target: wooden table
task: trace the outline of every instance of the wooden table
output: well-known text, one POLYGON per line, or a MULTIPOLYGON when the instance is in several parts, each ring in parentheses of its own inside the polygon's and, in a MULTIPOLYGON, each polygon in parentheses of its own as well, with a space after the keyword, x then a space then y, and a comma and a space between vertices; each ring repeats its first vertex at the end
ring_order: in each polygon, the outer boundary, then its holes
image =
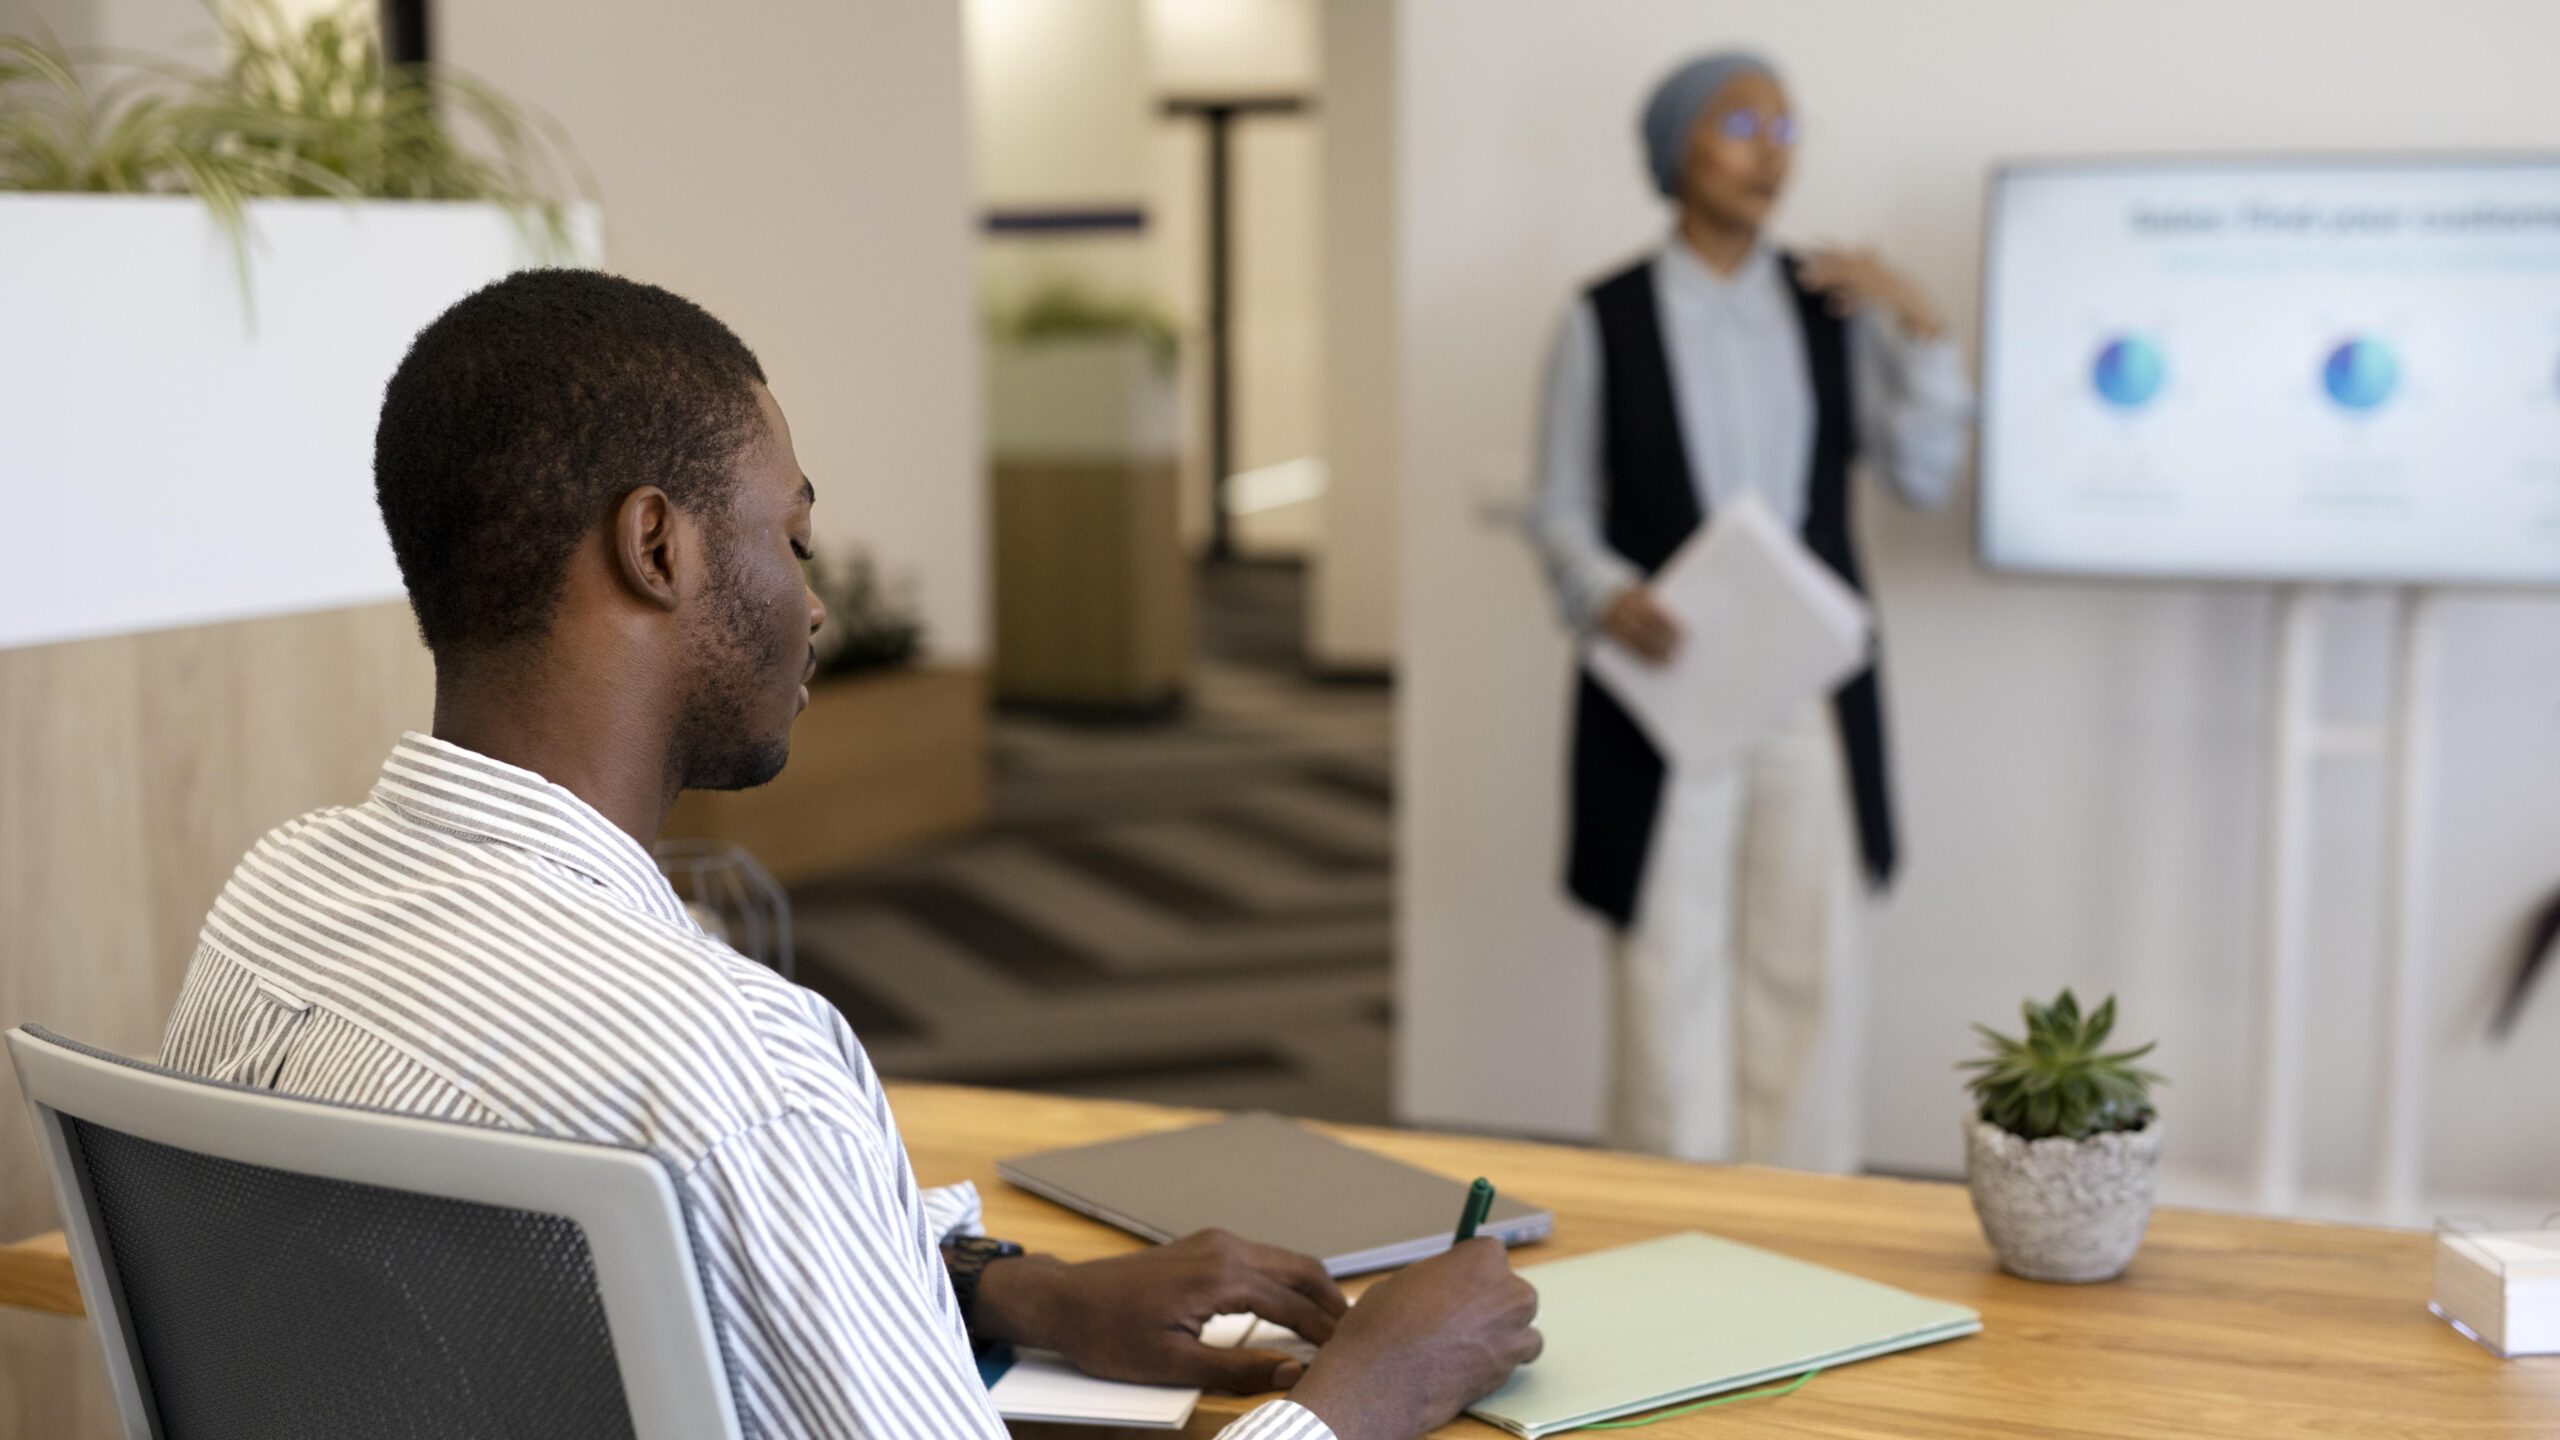
MULTIPOLYGON (((1830 1371, 1791 1397, 1719 1407, 1645 1432, 1662 1440, 1698 1436, 1962 1437, 2344 1437, 2560 1437, 2560 1358, 2500 1362, 2427 1313, 2433 1242, 2431 1235, 2170 1211, 2156 1215, 2146 1246, 2124 1279, 2097 1287, 2042 1286, 1999 1273, 1958 1186, 1702 1166, 1558 1147, 1381 1130, 1339 1129, 1343 1137, 1455 1177, 1490 1174, 1506 1191, 1555 1210, 1555 1237, 1517 1253, 1524 1265, 1695 1228, 1977 1308, 1983 1335, 1830 1371)), ((891 1098, 922 1183, 977 1182, 990 1232, 1075 1259, 1122 1252, 1140 1242, 1004 1185, 993 1172, 998 1156, 1186 1124, 1200 1112, 928 1085, 894 1085, 891 1098)), ((56 1236, 0 1250, 0 1302, 76 1311, 68 1261, 56 1236)), ((1194 1430, 1203 1435, 1256 1402, 1211 1395, 1194 1430)), ((1502 1432, 1465 1420, 1443 1433, 1490 1438, 1502 1432)))
POLYGON ((64 1233, 57 1231, 0 1247, 0 1304, 76 1316, 84 1314, 64 1233))

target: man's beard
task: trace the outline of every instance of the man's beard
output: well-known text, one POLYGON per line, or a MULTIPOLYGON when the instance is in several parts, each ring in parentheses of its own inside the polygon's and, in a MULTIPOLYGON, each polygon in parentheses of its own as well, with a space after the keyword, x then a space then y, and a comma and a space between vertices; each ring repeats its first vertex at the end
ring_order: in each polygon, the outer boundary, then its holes
POLYGON ((759 632, 765 626, 747 602, 745 586, 728 562, 724 551, 716 557, 711 616, 696 635, 694 677, 677 728, 673 759, 680 789, 745 790, 769 782, 783 770, 789 754, 788 725, 771 734, 758 733, 756 717, 765 706, 760 695, 781 657, 764 653, 759 632))

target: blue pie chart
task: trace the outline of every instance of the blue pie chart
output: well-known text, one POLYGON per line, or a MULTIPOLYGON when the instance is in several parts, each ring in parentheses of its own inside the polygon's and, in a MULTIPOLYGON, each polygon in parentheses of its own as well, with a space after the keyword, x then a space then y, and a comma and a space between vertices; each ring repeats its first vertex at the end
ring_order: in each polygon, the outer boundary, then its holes
POLYGON ((2347 409, 2361 412, 2374 410, 2386 402, 2396 390, 2399 374, 2396 357, 2388 345, 2359 335, 2338 343, 2327 355, 2322 372, 2323 387, 2334 402, 2347 409))
POLYGON ((2146 337, 2131 334, 2115 337, 2100 351, 2092 368, 2092 382, 2101 399, 2120 410, 2140 409, 2157 395, 2165 380, 2165 358, 2159 347, 2146 337))

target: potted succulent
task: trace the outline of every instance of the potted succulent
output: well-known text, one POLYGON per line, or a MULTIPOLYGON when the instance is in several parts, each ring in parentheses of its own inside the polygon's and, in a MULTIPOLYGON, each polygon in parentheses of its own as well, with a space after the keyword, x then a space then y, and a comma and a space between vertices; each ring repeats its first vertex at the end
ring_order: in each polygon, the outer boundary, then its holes
POLYGON ((2136 1064, 2154 1045, 2110 1052, 2102 1049, 2115 1023, 2116 1003, 2112 997, 2086 1016, 2067 987, 2051 1005, 2024 1004, 2024 1038, 2013 1038, 1977 1024, 1989 1053, 1959 1067, 1976 1072, 1967 1085, 1978 1104, 1967 1122, 1968 1183, 1977 1216, 2004 1269, 2025 1278, 2062 1284, 2111 1280, 2123 1272, 2140 1245, 2154 1201, 2160 1143, 2159 1123, 2149 1092, 2164 1079, 2136 1064))

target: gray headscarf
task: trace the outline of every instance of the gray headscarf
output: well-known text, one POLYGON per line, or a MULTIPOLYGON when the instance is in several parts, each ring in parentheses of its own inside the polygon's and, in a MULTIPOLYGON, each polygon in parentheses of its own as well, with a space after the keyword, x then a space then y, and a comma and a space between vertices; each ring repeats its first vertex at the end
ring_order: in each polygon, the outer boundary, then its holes
POLYGON ((1655 87, 1642 112, 1640 130, 1649 166, 1659 191, 1667 198, 1678 199, 1689 140, 1706 105, 1728 82, 1746 74, 1759 74, 1776 82, 1778 73, 1766 59, 1745 50, 1725 50, 1698 57, 1670 73, 1655 87))

